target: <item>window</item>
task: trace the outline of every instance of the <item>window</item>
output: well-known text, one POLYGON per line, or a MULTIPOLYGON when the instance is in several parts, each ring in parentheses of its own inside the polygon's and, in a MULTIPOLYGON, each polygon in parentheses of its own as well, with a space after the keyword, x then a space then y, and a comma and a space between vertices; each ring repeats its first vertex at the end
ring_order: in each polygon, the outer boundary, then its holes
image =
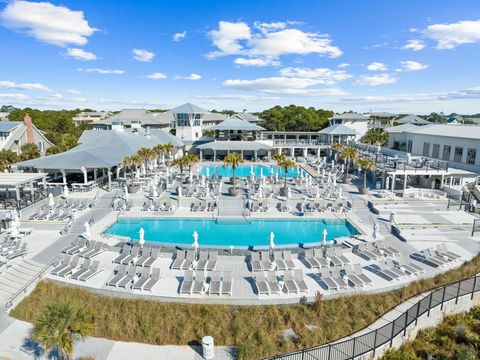
POLYGON ((476 149, 469 148, 467 151, 467 156, 466 163, 471 165, 475 165, 476 161, 476 149))
POLYGON ((177 114, 177 125, 180 126, 189 126, 189 118, 188 114, 184 113, 181 113, 177 114))
POLYGON ((407 152, 411 153, 412 151, 412 147, 413 143, 412 145, 412 140, 408 140, 407 145, 407 152))
POLYGON ((463 153, 463 147, 455 147, 454 160, 456 162, 460 162, 462 161, 463 153))
POLYGON ((433 144, 432 153, 432 157, 437 158, 439 158, 440 146, 440 144, 433 144))
POLYGON ((39 141, 38 144, 39 151, 42 152, 45 150, 44 142, 43 141, 39 141))
POLYGON ((423 156, 429 156, 430 150, 430 143, 424 143, 423 148, 423 156))
POLYGON ((443 150, 443 160, 448 161, 450 160, 451 152, 451 146, 445 145, 444 145, 443 150))

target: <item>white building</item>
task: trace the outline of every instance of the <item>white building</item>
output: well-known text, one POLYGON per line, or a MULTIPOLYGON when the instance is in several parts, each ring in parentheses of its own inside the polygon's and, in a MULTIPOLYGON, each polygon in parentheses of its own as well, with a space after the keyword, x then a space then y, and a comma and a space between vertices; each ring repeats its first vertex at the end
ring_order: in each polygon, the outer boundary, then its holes
POLYGON ((106 118, 106 117, 110 115, 110 113, 103 111, 83 111, 78 114, 72 118, 72 120, 76 126, 87 123, 89 123, 102 120, 106 118))
POLYGON ((369 126, 369 121, 370 121, 369 117, 355 113, 344 113, 342 114, 336 114, 329 118, 329 122, 331 126, 338 124, 344 125, 351 129, 355 130, 356 134, 356 140, 358 140, 365 135, 368 130, 369 126))

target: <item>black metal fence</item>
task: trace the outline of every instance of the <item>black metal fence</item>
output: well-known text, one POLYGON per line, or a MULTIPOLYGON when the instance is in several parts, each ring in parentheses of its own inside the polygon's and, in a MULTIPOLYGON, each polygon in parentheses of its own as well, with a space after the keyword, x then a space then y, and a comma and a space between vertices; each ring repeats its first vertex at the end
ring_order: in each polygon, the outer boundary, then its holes
POLYGON ((345 340, 316 347, 278 355, 268 358, 268 360, 343 360, 352 359, 370 352, 374 357, 376 349, 388 343, 391 345, 396 336, 403 332, 405 336, 406 330, 412 323, 416 324, 419 317, 425 314, 430 315, 430 311, 439 306, 443 309, 444 303, 454 300, 456 305, 458 298, 469 295, 472 299, 474 294, 480 290, 480 275, 447 285, 435 290, 420 300, 414 305, 391 322, 379 328, 345 340))

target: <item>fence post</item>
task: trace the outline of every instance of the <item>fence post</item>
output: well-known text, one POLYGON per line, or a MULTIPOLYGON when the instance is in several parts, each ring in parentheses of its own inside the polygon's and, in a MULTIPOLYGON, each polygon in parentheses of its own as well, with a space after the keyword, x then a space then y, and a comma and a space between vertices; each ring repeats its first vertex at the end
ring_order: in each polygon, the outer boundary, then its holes
POLYGON ((418 320, 420 309, 420 302, 421 301, 417 302, 417 310, 415 320, 415 326, 417 326, 418 320))
POLYGON ((404 328, 404 332, 403 336, 406 336, 406 332, 408 320, 408 311, 406 311, 405 314, 405 321, 404 328))
POLYGON ((475 276, 474 279, 473 288, 472 286, 471 300, 473 300, 473 298, 475 290, 477 278, 477 276, 475 276))
POLYGON ((351 358, 352 360, 355 359, 355 349, 356 341, 356 337, 354 337, 353 340, 353 345, 352 354, 352 358, 351 358))
POLYGON ((375 329, 374 339, 373 348, 373 353, 372 355, 374 359, 375 357, 376 348, 376 344, 378 329, 375 329))
POLYGON ((443 288, 442 297, 442 301, 440 310, 443 311, 444 299, 445 294, 446 290, 446 284, 443 288))
POLYGON ((462 281, 460 281, 458 282, 458 286, 457 293, 455 303, 456 305, 458 302, 458 301, 460 290, 461 285, 462 281))
POLYGON ((427 317, 431 316, 430 315, 432 301, 433 293, 431 292, 430 294, 429 305, 427 317))
POLYGON ((328 344, 328 355, 327 359, 330 360, 331 356, 331 344, 328 344))
POLYGON ((396 320, 395 320, 393 321, 392 322, 392 328, 390 340, 390 348, 391 348, 393 343, 393 339, 395 328, 395 324, 396 320))

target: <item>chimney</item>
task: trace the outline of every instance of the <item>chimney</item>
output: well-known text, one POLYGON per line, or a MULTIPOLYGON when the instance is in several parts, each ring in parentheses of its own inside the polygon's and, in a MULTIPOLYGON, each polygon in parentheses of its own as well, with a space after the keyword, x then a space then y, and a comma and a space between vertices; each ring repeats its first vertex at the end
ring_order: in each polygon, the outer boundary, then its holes
POLYGON ((35 143, 34 138, 33 129, 32 120, 28 113, 26 113, 24 118, 24 122, 26 129, 26 143, 30 144, 34 144, 35 143))

